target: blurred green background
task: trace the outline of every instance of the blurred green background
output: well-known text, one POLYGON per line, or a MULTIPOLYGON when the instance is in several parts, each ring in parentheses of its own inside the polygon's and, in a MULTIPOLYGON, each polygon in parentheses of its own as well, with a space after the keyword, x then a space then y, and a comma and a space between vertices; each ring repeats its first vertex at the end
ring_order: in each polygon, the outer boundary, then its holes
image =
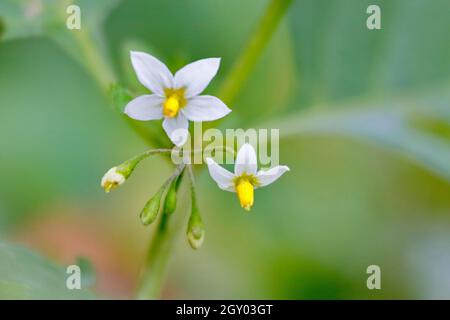
MULTIPOLYGON (((449 0, 294 0, 237 99, 220 129, 262 127, 281 129, 280 161, 292 170, 273 185, 256 191, 255 206, 249 215, 240 208, 234 194, 221 191, 204 170, 198 177, 198 201, 206 228, 205 245, 198 251, 191 250, 182 231, 174 246, 163 294, 163 298, 208 299, 309 299, 450 298, 450 40, 449 0), (369 31, 366 26, 368 4, 379 4, 382 12, 382 30, 369 31), (373 264, 381 266, 382 290, 368 290, 366 268, 373 264)), ((66 17, 64 1, 0 0, 0 233, 4 244, 0 245, 0 298, 88 297, 83 292, 67 293, 63 285, 64 265, 74 263, 78 255, 90 259, 97 273, 93 291, 106 298, 132 298, 147 246, 153 230, 142 226, 137 214, 173 169, 168 163, 154 156, 141 165, 125 185, 107 196, 99 185, 105 170, 148 148, 100 89, 73 40, 73 36, 58 19, 66 17), (12 244, 20 244, 39 252, 39 256, 12 244)), ((214 93, 230 69, 270 2, 261 0, 162 0, 80 1, 83 32, 92 32, 96 43, 109 58, 120 83, 134 92, 145 92, 136 80, 127 53, 131 49, 148 51, 167 63, 173 71, 192 60, 216 56, 222 57, 222 67, 207 92, 214 93)), ((154 130, 160 124, 148 121, 145 126, 154 130)))

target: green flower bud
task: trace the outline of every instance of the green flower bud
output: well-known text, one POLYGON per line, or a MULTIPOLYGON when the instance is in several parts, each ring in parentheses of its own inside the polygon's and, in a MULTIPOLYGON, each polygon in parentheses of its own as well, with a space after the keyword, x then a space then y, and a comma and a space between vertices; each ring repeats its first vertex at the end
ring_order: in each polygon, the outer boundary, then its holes
POLYGON ((168 192, 166 196, 164 207, 164 212, 167 214, 171 214, 175 211, 177 202, 177 191, 175 187, 175 179, 173 180, 169 188, 168 192))
POLYGON ((162 186, 154 196, 148 200, 148 201, 142 210, 140 214, 140 217, 141 221, 144 225, 148 225, 155 221, 159 212, 160 208, 161 199, 163 195, 166 186, 162 186))
POLYGON ((171 183, 166 196, 164 207, 164 212, 167 214, 171 214, 176 210, 177 200, 177 194, 182 178, 184 171, 176 177, 171 183))
POLYGON ((200 215, 197 206, 194 200, 192 203, 192 209, 188 224, 187 236, 190 246, 194 249, 200 248, 203 243, 204 239, 205 233, 204 225, 200 215))

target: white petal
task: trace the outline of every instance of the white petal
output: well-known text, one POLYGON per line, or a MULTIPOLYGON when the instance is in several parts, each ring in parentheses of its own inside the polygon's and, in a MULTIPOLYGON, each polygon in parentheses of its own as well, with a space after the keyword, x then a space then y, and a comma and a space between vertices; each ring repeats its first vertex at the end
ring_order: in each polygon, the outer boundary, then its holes
POLYGON ((290 170, 287 166, 277 166, 267 170, 262 170, 258 172, 256 176, 259 183, 259 187, 265 186, 272 183, 278 179, 281 175, 290 170))
POLYGON ((257 159, 255 151, 252 145, 247 143, 242 146, 238 152, 236 159, 235 166, 235 172, 236 176, 240 176, 245 173, 251 175, 255 175, 257 171, 257 159))
POLYGON ((216 74, 218 70, 220 63, 220 58, 209 58, 196 61, 187 65, 175 73, 175 87, 180 88, 185 87, 186 89, 185 94, 186 98, 190 98, 199 94, 207 87, 209 83, 216 74))
POLYGON ((157 95, 144 95, 136 98, 129 102, 126 106, 124 112, 126 114, 130 117, 134 119, 143 121, 159 119, 163 118, 162 108, 163 98, 157 95))
POLYGON ((235 186, 233 185, 226 186, 220 185, 218 185, 219 188, 225 191, 234 192, 236 192, 235 186))
POLYGON ((164 88, 173 88, 173 76, 165 64, 160 61, 154 57, 146 53, 142 52, 130 51, 131 61, 134 69, 137 75, 139 81, 146 87, 154 93, 163 96, 164 94, 164 88))
POLYGON ((206 158, 206 164, 207 162, 209 172, 211 177, 215 180, 218 185, 222 190, 231 191, 235 191, 234 188, 233 181, 234 177, 233 173, 232 173, 220 166, 211 158, 206 158))
POLYGON ((182 114, 180 112, 176 118, 166 118, 163 122, 163 127, 170 139, 176 146, 180 146, 184 145, 189 135, 188 128, 189 123, 185 116, 182 114))
POLYGON ((199 96, 189 99, 186 106, 181 110, 189 120, 198 122, 205 121, 211 121, 216 120, 223 117, 232 111, 219 99, 214 96, 205 95, 199 96))

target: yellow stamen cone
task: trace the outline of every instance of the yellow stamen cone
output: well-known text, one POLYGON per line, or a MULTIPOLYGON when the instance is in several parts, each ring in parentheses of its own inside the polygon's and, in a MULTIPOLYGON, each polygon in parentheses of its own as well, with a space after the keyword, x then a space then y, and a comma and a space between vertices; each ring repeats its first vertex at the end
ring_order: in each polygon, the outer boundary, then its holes
POLYGON ((251 207, 253 206, 254 200, 254 188, 252 184, 246 179, 241 179, 236 186, 236 191, 241 205, 245 210, 250 211, 251 207))
POLYGON ((163 107, 163 112, 164 116, 172 118, 176 116, 177 115, 180 108, 180 103, 178 99, 176 97, 172 96, 171 96, 164 102, 163 107))

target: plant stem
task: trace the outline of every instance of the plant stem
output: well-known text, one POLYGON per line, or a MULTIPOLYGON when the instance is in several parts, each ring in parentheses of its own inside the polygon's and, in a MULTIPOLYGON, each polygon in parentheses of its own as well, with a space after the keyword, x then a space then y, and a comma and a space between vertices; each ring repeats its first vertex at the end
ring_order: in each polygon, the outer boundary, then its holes
POLYGON ((166 266, 169 259, 171 246, 172 243, 171 238, 173 238, 168 230, 168 225, 167 225, 169 216, 167 214, 163 213, 156 228, 156 231, 151 241, 146 262, 145 263, 145 269, 141 280, 141 284, 137 294, 137 299, 158 299, 161 292, 166 266))
MULTIPOLYGON (((167 214, 162 207, 161 213, 161 217, 156 228, 156 231, 151 241, 141 280, 140 286, 137 293, 137 299, 158 299, 161 292, 167 264, 170 257, 171 249, 175 234, 178 228, 169 228, 168 222, 171 215, 167 214)), ((178 167, 173 175, 166 181, 165 186, 168 187, 174 179, 176 179, 183 171, 185 167, 184 165, 178 167)))
POLYGON ((223 101, 229 105, 233 104, 244 84, 253 70, 255 65, 272 36, 284 14, 293 0, 271 0, 271 1, 252 36, 250 38, 247 45, 236 61, 219 91, 219 96, 223 101))
POLYGON ((81 51, 83 55, 86 67, 86 68, 91 74, 94 78, 104 93, 107 94, 111 85, 116 82, 116 79, 113 72, 108 63, 106 63, 106 58, 100 54, 100 51, 95 44, 92 38, 91 33, 85 28, 74 32, 74 36, 81 51))

